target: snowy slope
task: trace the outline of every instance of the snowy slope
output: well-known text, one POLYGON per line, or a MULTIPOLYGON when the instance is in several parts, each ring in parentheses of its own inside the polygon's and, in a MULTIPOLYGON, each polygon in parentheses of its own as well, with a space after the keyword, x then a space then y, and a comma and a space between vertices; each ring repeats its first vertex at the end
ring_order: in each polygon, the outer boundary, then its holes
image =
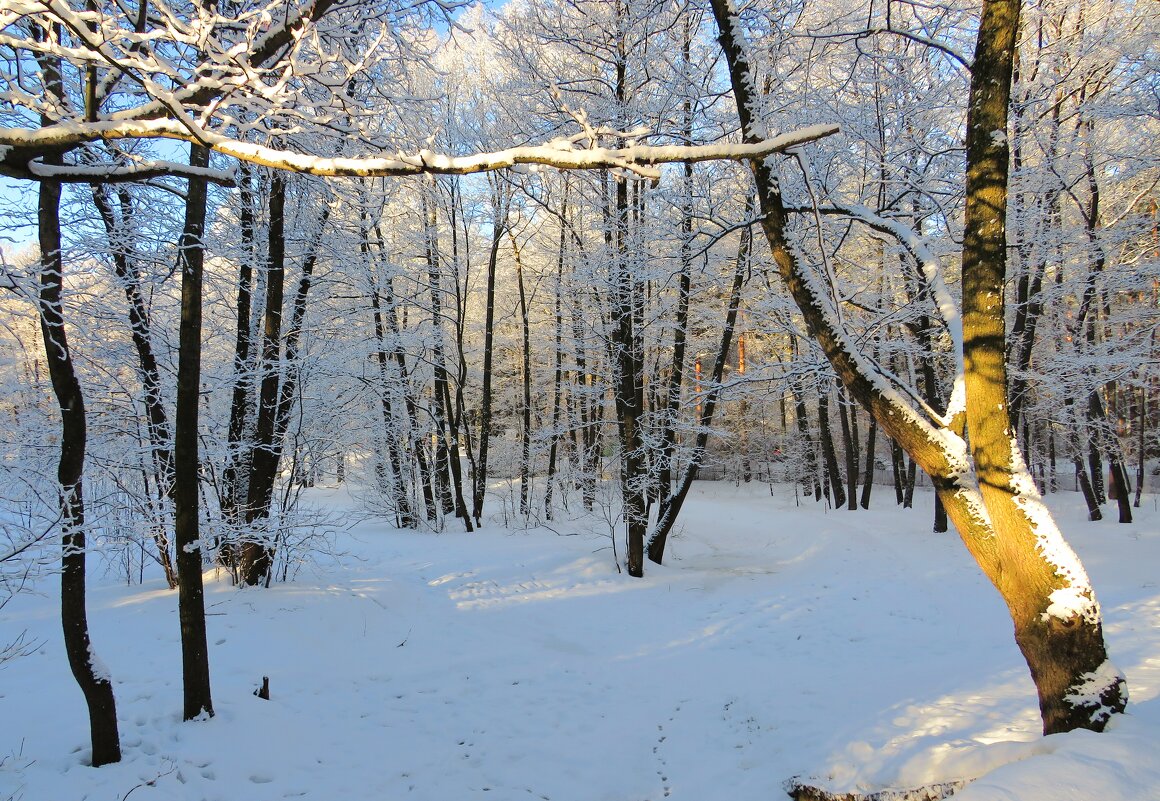
MULTIPOLYGON (((882 488, 871 512, 827 511, 812 502, 796 507, 792 488, 700 483, 689 500, 667 564, 636 581, 616 571, 606 524, 590 517, 527 531, 419 534, 361 522, 336 542, 336 551, 290 583, 263 590, 238 590, 206 574, 216 718, 182 724, 176 596, 157 582, 126 587, 113 576, 93 579, 89 608, 95 647, 115 676, 125 760, 98 770, 86 767, 87 727, 82 700, 64 661, 52 584, 12 601, 0 618, 0 643, 26 630, 44 646, 0 670, 0 800, 183 799, 489 799, 741 801, 784 798, 783 784, 793 776, 812 777, 837 790, 911 787, 943 780, 980 777, 955 798, 1032 801, 1160 799, 1160 588, 1160 514, 1149 497, 1135 526, 1088 522, 1070 494, 1057 498, 1060 524, 1085 562, 1104 607, 1110 649, 1131 683, 1131 711, 1107 733, 1040 738, 1035 697, 1002 604, 954 536, 929 534, 929 495, 912 511, 896 510, 882 488), (251 694, 263 675, 270 677, 270 702, 251 694)), ((350 499, 334 490, 314 495, 314 502, 342 510, 350 499)))

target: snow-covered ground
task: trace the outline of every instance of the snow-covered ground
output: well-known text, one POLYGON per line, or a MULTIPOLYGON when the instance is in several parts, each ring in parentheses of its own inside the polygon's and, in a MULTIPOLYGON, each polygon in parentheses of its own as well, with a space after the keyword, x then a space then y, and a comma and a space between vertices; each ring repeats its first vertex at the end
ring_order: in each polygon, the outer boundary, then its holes
MULTIPOLYGON (((0 670, 0 801, 161 800, 369 799, 610 801, 778 799, 791 776, 812 777, 837 790, 913 787, 937 781, 975 778, 956 800, 1143 801, 1160 798, 1160 511, 1149 496, 1134 525, 1086 522, 1077 495, 1052 498, 1062 528, 1084 561, 1102 601, 1111 653, 1130 681, 1131 709, 1107 731, 1040 738, 1034 689, 1015 645, 1004 606, 953 535, 929 534, 930 496, 919 497, 916 511, 897 510, 882 487, 871 512, 827 511, 811 502, 795 507, 792 488, 700 483, 687 505, 668 562, 637 581, 616 571, 606 525, 590 518, 524 531, 418 534, 363 521, 336 540, 334 553, 270 590, 240 590, 207 573, 208 621, 216 718, 183 724, 176 597, 157 580, 131 587, 93 570, 89 607, 95 647, 114 675, 125 758, 121 764, 90 769, 83 701, 69 674, 60 640, 54 581, 15 599, 0 614, 0 645, 22 633, 44 645, 0 670), (252 695, 262 676, 270 676, 271 701, 252 695)), ((352 503, 340 491, 318 491, 312 501, 341 510, 352 503)))

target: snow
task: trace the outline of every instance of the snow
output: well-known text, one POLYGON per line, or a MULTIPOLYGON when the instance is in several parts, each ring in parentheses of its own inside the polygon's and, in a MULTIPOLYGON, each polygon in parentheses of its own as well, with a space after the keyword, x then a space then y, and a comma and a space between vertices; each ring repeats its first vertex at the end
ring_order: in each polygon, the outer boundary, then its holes
POLYGON ((112 682, 112 677, 107 665, 103 662, 95 651, 90 641, 88 648, 89 663, 94 679, 99 683, 112 682))
POLYGON ((953 535, 929 534, 931 494, 919 492, 914 510, 895 509, 890 488, 877 486, 872 511, 832 511, 810 500, 797 507, 793 487, 697 482, 671 542, 671 559, 635 580, 615 570, 607 526, 598 515, 515 532, 492 526, 473 534, 399 532, 378 521, 356 521, 355 504, 341 490, 315 490, 311 502, 350 515, 353 527, 291 582, 267 589, 234 589, 214 570, 205 574, 215 718, 183 724, 177 598, 158 578, 129 587, 96 556, 91 561, 89 619, 116 689, 124 761, 90 769, 84 705, 65 660, 51 581, 13 599, 0 615, 0 644, 22 633, 42 646, 0 670, 0 798, 153 800, 388 799, 764 800, 784 797, 784 783, 796 775, 842 793, 970 780, 956 801, 1138 801, 1160 795, 1160 596, 1154 572, 1160 556, 1160 510, 1148 496, 1133 525, 1088 521, 1080 496, 1066 492, 1046 499, 1100 592, 1111 656, 1127 672, 1133 703, 1100 735, 1080 731, 1042 739, 1034 688, 1014 642, 1005 606, 953 535), (270 676, 270 701, 252 695, 264 676, 270 676))

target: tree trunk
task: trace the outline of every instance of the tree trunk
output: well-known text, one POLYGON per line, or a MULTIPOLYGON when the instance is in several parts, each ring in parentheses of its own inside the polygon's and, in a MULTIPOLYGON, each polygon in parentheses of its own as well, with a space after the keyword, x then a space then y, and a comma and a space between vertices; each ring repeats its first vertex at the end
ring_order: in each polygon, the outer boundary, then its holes
POLYGON ((268 212, 268 241, 266 287, 262 332, 262 346, 258 373, 260 377, 257 422, 249 460, 249 475, 244 518, 245 526, 238 550, 238 572, 243 583, 252 586, 259 585, 272 567, 272 550, 264 532, 259 532, 254 524, 268 519, 274 484, 280 459, 275 437, 281 368, 280 359, 285 269, 285 209, 286 179, 279 171, 272 176, 268 212))
POLYGON ((1137 445, 1138 457, 1135 495, 1133 504, 1136 509, 1140 507, 1145 479, 1146 449, 1147 403, 1147 388, 1142 386, 1139 391, 1138 404, 1138 420, 1137 445))
POLYGON ((59 209, 62 186, 57 182, 41 181, 38 214, 41 261, 39 301, 40 323, 47 364, 62 420, 60 455, 57 470, 62 531, 61 619, 65 649, 71 671, 85 698, 89 717, 93 767, 119 762, 121 755, 114 694, 110 675, 96 656, 90 641, 86 602, 86 547, 83 473, 87 436, 87 420, 82 393, 71 356, 63 318, 63 265, 59 209))
MULTIPOLYGON (((1023 466, 1007 413, 1004 331, 1005 220, 1008 156, 1006 135, 1011 72, 1019 13, 1018 0, 984 0, 972 75, 967 130, 966 216, 962 271, 965 414, 970 436, 970 459, 957 417, 948 425, 932 419, 882 381, 874 366, 851 342, 833 310, 785 238, 786 211, 769 159, 751 161, 762 205, 763 225, 776 265, 811 331, 850 392, 873 413, 886 434, 896 439, 932 478, 967 548, 1005 600, 1015 625, 1015 636, 1037 688, 1045 735, 1081 727, 1102 731, 1112 714, 1123 710, 1127 701, 1125 679, 1107 659, 1099 608, 1083 567, 1060 534, 1023 466)), ((746 142, 763 138, 740 23, 730 0, 711 0, 746 142)))
MULTIPOLYGON (((205 715, 213 716, 202 576, 203 558, 199 526, 199 451, 198 439, 202 321, 202 294, 207 184, 203 178, 189 178, 184 225, 178 248, 178 263, 182 277, 177 392, 174 432, 175 483, 174 488, 176 556, 179 585, 179 613, 183 659, 184 719, 189 720, 205 715)), ((190 166, 205 168, 209 162, 209 150, 191 144, 190 166)))
POLYGON ((896 504, 902 506, 905 499, 905 489, 904 485, 905 475, 905 459, 903 451, 894 440, 890 440, 891 458, 894 485, 896 496, 896 504))
POLYGON ((391 382, 382 305, 377 287, 372 287, 370 297, 376 344, 375 356, 380 378, 379 396, 384 428, 383 432, 392 482, 390 490, 395 507, 396 521, 399 528, 415 528, 417 524, 412 511, 402 452, 399 441, 390 388, 391 382))
POLYGON ((526 517, 530 514, 531 504, 531 480, 532 462, 531 451, 532 395, 530 327, 523 263, 518 245, 513 232, 509 228, 508 235, 512 246, 516 269, 518 296, 518 308, 521 325, 522 396, 520 446, 520 514, 526 517))
POLYGON ((253 268, 256 257, 255 202, 252 184, 253 170, 244 164, 240 169, 239 186, 239 228, 241 254, 239 258, 233 369, 230 414, 227 432, 226 464, 222 476, 222 488, 219 501, 224 522, 234 534, 219 544, 219 560, 233 571, 236 581, 237 559, 234 539, 242 531, 250 470, 251 449, 244 443, 245 435, 252 422, 250 411, 253 393, 255 367, 252 356, 251 312, 254 286, 253 268))
POLYGON ((877 422, 871 417, 867 439, 864 477, 860 505, 864 510, 869 508, 871 492, 874 480, 877 422))
POLYGON ((482 515, 486 493, 488 464, 492 423, 492 376, 495 310, 495 287, 498 253, 507 225, 507 201, 495 188, 493 202, 492 238, 488 258, 485 297, 484 344, 482 375, 479 446, 477 464, 474 478, 472 515, 477 526, 482 525, 482 515))
POLYGON ((852 511, 857 509, 857 483, 858 455, 857 451, 858 433, 856 429, 856 407, 847 401, 845 394, 839 385, 837 398, 843 443, 847 484, 847 508, 852 511))
POLYGON ((825 473, 834 509, 844 506, 847 499, 841 478, 832 433, 829 416, 829 381, 825 380, 818 388, 818 409, 820 442, 825 464, 825 473))
MULTIPOLYGON (((817 451, 811 436, 807 408, 804 397, 804 392, 799 378, 795 377, 790 380, 790 388, 794 404, 796 426, 805 454, 806 466, 806 473, 802 478, 803 491, 806 495, 810 494, 811 487, 816 502, 821 500, 821 478, 819 474, 817 451)), ((794 339, 793 351, 797 353, 796 338, 794 339)))
POLYGON ((563 203, 561 211, 554 299, 554 347, 553 393, 551 425, 544 503, 545 518, 549 520, 553 518, 554 489, 556 482, 558 450, 562 437, 560 429, 561 425, 564 375, 563 362, 563 280, 566 251, 568 210, 570 183, 565 175, 563 203))
MULTIPOLYGON (((450 419, 452 468, 458 512, 469 532, 473 530, 470 513, 463 495, 463 481, 459 453, 460 434, 463 436, 463 452, 468 460, 470 475, 475 475, 476 466, 471 437, 471 429, 466 420, 466 407, 464 392, 468 373, 464 345, 466 318, 465 292, 460 286, 460 258, 458 218, 462 216, 460 205, 462 201, 457 178, 452 178, 450 194, 452 245, 452 284, 454 288, 456 309, 454 323, 456 354, 454 405, 452 404, 450 387, 445 391, 447 408, 454 410, 450 419)), ((470 270, 470 241, 464 220, 463 272, 465 276, 470 270)))
MULTIPOLYGON (((683 189, 680 229, 680 270, 678 284, 677 308, 673 325, 673 339, 672 360, 665 395, 660 434, 661 448, 657 461, 658 521, 667 517, 672 497, 673 463, 676 456, 677 440, 676 427, 680 414, 680 404, 685 369, 688 328, 688 316, 692 284, 693 209, 693 183, 694 169, 692 163, 684 163, 683 168, 683 189)), ((691 68, 692 22, 693 14, 683 14, 684 26, 682 33, 681 65, 688 72, 691 68)), ((692 141, 694 121, 692 98, 687 93, 682 103, 682 132, 688 141, 692 141)), ((657 535, 654 531, 649 540, 649 559, 660 564, 664 547, 664 538, 654 547, 657 535)))
POLYGON ((424 193, 425 205, 430 205, 424 217, 426 233, 426 255, 432 304, 433 344, 432 348, 434 383, 433 412, 438 443, 436 471, 440 488, 440 504, 444 515, 453 512, 464 522, 466 530, 470 532, 473 528, 463 495, 457 423, 454 419, 446 361, 443 333, 443 307, 442 266, 438 247, 436 210, 433 197, 429 204, 424 193))
MULTIPOLYGON (((614 224, 614 238, 611 313, 612 328, 610 346, 614 367, 614 400, 619 432, 621 467, 621 489, 627 546, 627 571, 630 576, 643 577, 647 521, 645 494, 647 477, 641 427, 643 411, 643 356, 640 350, 640 339, 634 325, 640 286, 629 263, 628 229, 629 223, 628 178, 617 178, 614 224)), ((623 70, 623 64, 618 64, 618 70, 623 70)))

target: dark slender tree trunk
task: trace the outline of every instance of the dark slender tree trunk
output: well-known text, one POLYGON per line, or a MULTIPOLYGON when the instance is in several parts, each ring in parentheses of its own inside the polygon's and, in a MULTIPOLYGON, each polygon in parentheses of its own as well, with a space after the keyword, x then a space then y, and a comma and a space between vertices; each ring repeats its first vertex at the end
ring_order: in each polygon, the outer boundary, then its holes
POLYGON ((857 509, 857 475, 858 465, 856 421, 856 410, 847 400, 840 386, 838 392, 838 405, 843 443, 848 491, 847 496, 847 508, 852 511, 857 509))
POLYGON ((818 388, 818 410, 820 443, 825 465, 825 473, 834 509, 838 509, 845 504, 847 500, 841 477, 829 419, 829 382, 827 379, 818 388))
POLYGON ((561 427, 564 373, 563 364, 563 281, 566 252, 568 210, 570 183, 565 175, 563 202, 560 217, 560 222, 554 304, 554 346, 553 394, 550 439, 547 468, 544 507, 546 519, 551 520, 553 516, 554 489, 556 481, 558 450, 562 438, 561 427))
MULTIPOLYGON (((467 375, 467 369, 463 346, 465 318, 463 293, 460 288, 460 255, 458 231, 459 201, 458 185, 453 178, 449 195, 451 240, 455 315, 454 324, 457 365, 455 383, 454 402, 452 396, 450 375, 445 366, 442 371, 444 408, 449 431, 449 457, 455 500, 456 515, 462 520, 467 532, 473 531, 472 519, 464 494, 460 441, 461 431, 464 436, 463 449, 473 469, 474 465, 469 426, 464 425, 465 408, 463 389, 467 375)), ((465 242, 465 259, 468 254, 465 242)))
POLYGON ((467 382, 467 360, 463 349, 464 331, 466 324, 466 307, 465 294, 459 276, 470 274, 471 268, 471 240, 464 229, 463 256, 463 271, 459 259, 459 228, 456 220, 461 216, 462 197, 459 193, 458 179, 451 179, 450 199, 451 213, 451 266, 454 271, 450 284, 455 287, 455 344, 456 350, 455 403, 452 407, 450 386, 445 393, 445 403, 448 409, 455 409, 450 418, 451 440, 451 474, 455 480, 455 492, 456 514, 462 518, 467 531, 472 531, 471 514, 463 494, 463 468, 459 460, 459 436, 463 435, 463 452, 472 475, 476 472, 476 461, 471 444, 471 427, 466 422, 466 404, 464 400, 463 389, 467 382))
MULTIPOLYGON (((671 503, 674 461, 676 457, 677 437, 676 427, 680 416, 680 406, 685 369, 688 329, 688 316, 692 285, 692 271, 694 167, 690 162, 683 165, 683 191, 680 228, 680 241, 677 307, 673 324, 673 339, 672 360, 665 395, 660 437, 661 447, 657 462, 658 511, 657 520, 667 517, 671 503)), ((690 77, 692 68, 691 51, 693 32, 693 15, 685 13, 682 39, 681 64, 686 72, 686 78, 690 77)), ((691 92, 687 92, 682 103, 682 133, 689 142, 693 139, 694 114, 691 92)), ((657 536, 654 530, 649 543, 649 558, 659 564, 663 555, 664 539, 654 546, 657 536)))
POLYGON ((532 402, 531 353, 529 315, 523 263, 519 248, 514 235, 509 228, 508 235, 512 246, 516 269, 518 297, 518 309, 521 326, 521 359, 522 397, 520 443, 520 514, 526 517, 530 514, 531 504, 531 481, 532 463, 531 448, 532 402))
POLYGON ((259 401, 255 434, 249 461, 250 467, 245 509, 245 529, 238 550, 239 575, 243 583, 252 586, 259 585, 272 567, 272 549, 266 538, 267 532, 259 532, 256 525, 268 518, 279 461, 275 440, 279 386, 281 376, 280 359, 285 272, 285 215, 286 179, 277 171, 272 177, 268 211, 268 246, 265 299, 262 330, 262 345, 259 370, 259 401))
POLYGON ((1137 445, 1138 457, 1135 495, 1133 504, 1136 508, 1140 507, 1145 479, 1146 465, 1146 438, 1145 434, 1147 425, 1147 388, 1142 386, 1139 391, 1138 404, 1138 420, 1137 445))
POLYGON ((247 427, 252 423, 250 411, 253 392, 255 367, 252 357, 251 311, 253 299, 254 277, 253 272, 256 255, 255 204, 252 182, 253 170, 244 164, 240 169, 239 188, 239 229, 241 254, 239 258, 234 353, 230 413, 227 431, 226 465, 223 470, 220 503, 224 523, 232 530, 233 535, 219 545, 219 561, 236 572, 237 565, 235 541, 243 527, 250 469, 251 449, 244 444, 247 427))
MULTIPOLYGON (((639 285, 629 263, 628 226, 628 178, 619 178, 616 184, 613 265, 611 314, 612 330, 610 348, 615 370, 614 404, 616 409, 621 453, 621 490, 627 541, 627 571, 630 576, 643 577, 647 518, 645 494, 647 477, 641 427, 643 411, 643 361, 639 346, 640 341, 635 324, 639 285)), ((623 71, 623 64, 618 64, 618 70, 623 71)))
POLYGON ((865 457, 865 469, 860 504, 861 508, 868 509, 875 475, 875 453, 876 449, 877 421, 871 416, 868 430, 865 457))
POLYGON ((491 244, 488 256, 485 298, 484 344, 480 415, 480 427, 478 457, 474 478, 472 515, 477 526, 481 525, 486 492, 492 421, 492 375, 494 340, 496 274, 499 249, 507 226, 507 201, 496 188, 494 199, 494 215, 491 244))
MULTIPOLYGON (((429 202, 426 193, 423 200, 428 207, 425 216, 427 265, 432 304, 433 338, 432 354, 434 379, 433 412, 437 440, 436 473, 440 489, 440 505, 444 514, 453 513, 463 520, 466 530, 471 531, 473 527, 463 496, 458 438, 458 426, 454 420, 446 361, 443 333, 443 296, 441 259, 438 247, 436 209, 433 197, 429 202)), ((452 224, 454 237, 454 218, 452 224)))
MULTIPOLYGON (((803 389, 799 378, 795 377, 790 380, 790 390, 793 397, 795 416, 795 422, 805 457, 805 473, 802 477, 803 492, 808 496, 812 490, 816 502, 821 500, 822 494, 820 473, 816 446, 811 435, 807 409, 803 389)), ((792 351, 796 357, 798 352, 796 336, 792 345, 792 351)))
POLYGON ((905 459, 903 450, 892 438, 890 442, 893 479, 896 496, 896 504, 900 506, 903 505, 905 497, 904 479, 905 473, 905 459))
MULTIPOLYGON (((277 368, 277 392, 271 437, 268 442, 260 438, 265 432, 260 412, 256 447, 269 453, 270 464, 264 465, 262 473, 250 476, 247 514, 248 532, 253 538, 242 550, 240 572, 246 584, 264 582, 267 587, 272 579, 272 570, 278 542, 277 535, 268 531, 274 485, 281 468, 281 460, 299 380, 299 354, 308 299, 322 239, 330 214, 330 207, 327 203, 320 216, 318 230, 303 261, 300 278, 292 301, 290 319, 281 345, 282 355, 277 368), (266 529, 259 535, 253 528, 257 524, 266 529), (252 505, 256 499, 259 506, 252 505)), ((263 363, 263 390, 265 387, 266 367, 263 363)), ((279 343, 275 341, 273 351, 278 352, 279 343)), ((284 268, 281 272, 281 281, 285 278, 284 268)), ((264 345, 263 360, 267 351, 264 345)))
POLYGON ((908 459, 907 470, 905 478, 905 487, 903 508, 913 508, 913 500, 917 477, 917 463, 912 459, 908 459))
MULTIPOLYGON (((174 488, 176 558, 179 583, 179 613, 182 647, 185 721, 213 713, 210 680, 202 572, 204 563, 199 524, 199 447, 198 440, 202 321, 202 294, 207 183, 203 178, 189 178, 184 225, 178 248, 178 264, 182 278, 176 410, 174 428, 175 483, 174 488)), ((209 164, 209 150, 191 144, 190 166, 204 168, 209 164)))
POLYGON ((39 193, 39 240, 41 255, 39 306, 41 331, 49 373, 60 411, 62 424, 57 476, 59 485, 62 535, 61 620, 66 653, 72 674, 84 696, 89 716, 93 766, 97 767, 122 760, 112 681, 106 669, 97 659, 90 640, 86 601, 86 545, 83 473, 87 436, 87 421, 82 393, 71 356, 63 318, 63 265, 59 209, 62 188, 58 182, 41 181, 39 193))

